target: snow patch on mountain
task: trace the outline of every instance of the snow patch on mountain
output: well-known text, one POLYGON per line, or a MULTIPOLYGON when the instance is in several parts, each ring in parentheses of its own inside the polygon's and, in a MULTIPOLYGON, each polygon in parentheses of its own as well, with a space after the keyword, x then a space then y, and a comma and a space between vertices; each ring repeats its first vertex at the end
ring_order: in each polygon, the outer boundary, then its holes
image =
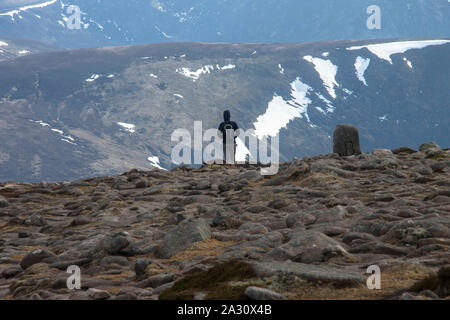
MULTIPOLYGON (((317 97, 324 102, 327 106, 327 113, 333 113, 335 111, 335 107, 333 106, 332 102, 327 99, 322 95, 320 93, 316 93, 317 97)), ((320 109, 322 110, 321 107, 320 109)))
POLYGON ((168 34, 163 31, 157 26, 155 26, 155 29, 162 34, 165 38, 170 39, 172 38, 172 36, 168 34))
POLYGON ((0 41, 0 46, 8 46, 8 43, 0 41))
POLYGON ((189 68, 184 67, 176 69, 176 72, 186 77, 193 79, 194 82, 199 79, 202 74, 209 74, 216 69, 219 70, 230 70, 236 68, 236 66, 231 64, 221 67, 218 65, 215 66, 211 65, 206 65, 194 71, 193 71, 189 68))
POLYGON ((41 120, 35 120, 29 119, 30 122, 33 122, 38 124, 44 127, 48 127, 51 131, 57 133, 62 137, 60 140, 68 143, 74 145, 78 145, 75 143, 75 139, 69 135, 64 135, 64 133, 62 130, 53 128, 52 127, 50 124, 46 123, 41 120))
POLYGON ((44 127, 52 127, 47 123, 46 123, 41 120, 36 121, 34 120, 29 120, 29 121, 39 124, 44 127))
POLYGON ((10 16, 13 22, 14 20, 15 22, 15 15, 16 15, 21 19, 22 19, 22 15, 21 17, 20 12, 26 11, 32 9, 38 9, 46 7, 53 4, 57 2, 57 0, 51 0, 41 3, 33 4, 26 6, 21 7, 17 9, 9 11, 4 13, 0 13, 0 16, 10 16))
POLYGON ((78 146, 77 145, 77 144, 73 142, 66 139, 61 139, 61 141, 68 143, 72 145, 78 146))
POLYGON ((410 69, 414 69, 413 68, 411 61, 410 61, 405 57, 403 57, 403 59, 406 63, 410 69))
POLYGON ((161 2, 157 0, 152 0, 151 2, 151 6, 155 9, 161 12, 165 12, 166 11, 161 2))
POLYGON ((98 74, 92 74, 91 77, 85 80, 87 82, 92 82, 98 79, 99 77, 100 79, 100 75, 98 74))
POLYGON ((131 133, 135 133, 135 126, 136 125, 122 122, 117 122, 118 125, 122 127, 127 131, 131 133))
POLYGON ((215 66, 220 70, 228 70, 235 69, 236 67, 236 66, 232 64, 227 64, 229 65, 226 65, 222 67, 221 67, 218 65, 215 66))
POLYGON ((364 74, 368 67, 370 63, 370 58, 365 59, 359 56, 356 59, 355 63, 354 65, 356 70, 356 74, 359 80, 365 84, 367 86, 368 86, 366 80, 364 76, 364 74))
POLYGON ((320 58, 316 58, 308 55, 303 57, 303 59, 313 64, 321 79, 330 96, 336 99, 336 94, 334 88, 339 86, 335 79, 337 73, 338 67, 329 60, 325 60, 320 58))
POLYGON ((311 124, 307 111, 311 101, 307 96, 308 92, 313 88, 302 82, 298 78, 291 83, 291 99, 286 101, 279 95, 275 94, 273 98, 269 103, 265 113, 259 116, 253 124, 255 128, 255 135, 260 139, 266 136, 276 136, 282 128, 286 128, 287 124, 292 120, 296 118, 301 118, 305 117, 307 121, 311 124))
POLYGON ((347 50, 359 50, 365 48, 381 59, 388 61, 391 64, 393 64, 391 57, 392 55, 400 53, 404 53, 409 50, 414 49, 421 49, 429 46, 438 45, 442 45, 450 42, 450 40, 424 40, 420 41, 408 41, 394 42, 375 44, 360 46, 355 46, 347 48, 347 50))
POLYGON ((253 157, 243 141, 238 137, 236 139, 236 149, 235 160, 238 162, 245 162, 247 159, 247 155, 249 159, 252 159, 253 157))
POLYGON ((346 88, 341 89, 344 90, 342 91, 348 95, 352 95, 353 93, 354 92, 346 88))
POLYGON ((167 169, 166 169, 161 166, 160 165, 160 161, 158 157, 156 156, 151 156, 146 159, 151 162, 151 165, 159 169, 167 171, 167 169))

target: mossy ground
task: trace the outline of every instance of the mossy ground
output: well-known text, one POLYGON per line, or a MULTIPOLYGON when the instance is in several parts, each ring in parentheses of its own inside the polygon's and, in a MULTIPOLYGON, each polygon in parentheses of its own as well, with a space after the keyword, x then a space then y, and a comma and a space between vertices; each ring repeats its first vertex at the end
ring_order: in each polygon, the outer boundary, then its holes
POLYGON ((219 264, 208 270, 189 275, 176 282, 173 287, 162 292, 160 296, 160 300, 192 300, 197 292, 205 292, 207 300, 228 300, 245 299, 244 291, 248 285, 233 285, 229 282, 243 281, 248 280, 254 277, 254 271, 252 266, 247 263, 235 260, 233 260, 219 264))

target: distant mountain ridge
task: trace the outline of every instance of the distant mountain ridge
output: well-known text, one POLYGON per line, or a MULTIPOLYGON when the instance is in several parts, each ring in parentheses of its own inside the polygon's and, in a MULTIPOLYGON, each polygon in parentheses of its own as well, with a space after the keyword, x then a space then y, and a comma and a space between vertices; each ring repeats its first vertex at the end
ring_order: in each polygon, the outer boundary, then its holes
POLYGON ((28 40, 18 39, 13 39, 0 37, 0 60, 10 59, 12 58, 19 57, 32 54, 53 51, 58 50, 57 48, 37 42, 28 40))
POLYGON ((227 42, 291 42, 356 39, 384 38, 448 37, 450 28, 450 3, 446 0, 376 0, 313 0, 309 1, 283 0, 266 0, 262 1, 246 0, 170 0, 96 0, 42 0, 16 2, 12 1, 0 7, 0 35, 12 38, 26 38, 59 47, 70 48, 96 47, 184 41, 227 42), (381 11, 381 29, 369 30, 366 23, 370 15, 366 10, 373 5, 378 5, 381 11), (79 6, 80 10, 81 24, 79 30, 68 29, 68 22, 73 14, 67 11, 71 5, 79 6))
MULTIPOLYGON (((332 133, 337 124, 350 123, 358 127, 364 153, 378 147, 392 148, 401 145, 416 148, 422 141, 434 141, 442 147, 450 146, 448 131, 450 118, 449 97, 450 39, 390 39, 384 40, 347 41, 288 44, 167 43, 137 46, 77 50, 36 54, 0 62, 0 181, 9 180, 21 181, 68 180, 91 176, 115 174, 135 168, 148 169, 154 167, 171 168, 172 132, 180 127, 192 131, 194 121, 202 121, 204 130, 217 127, 222 118, 222 111, 228 108, 242 129, 256 129, 258 136, 280 134, 280 161, 288 161, 293 158, 328 153, 332 150, 332 133)), ((247 152, 241 146, 238 150, 239 156, 247 152)))

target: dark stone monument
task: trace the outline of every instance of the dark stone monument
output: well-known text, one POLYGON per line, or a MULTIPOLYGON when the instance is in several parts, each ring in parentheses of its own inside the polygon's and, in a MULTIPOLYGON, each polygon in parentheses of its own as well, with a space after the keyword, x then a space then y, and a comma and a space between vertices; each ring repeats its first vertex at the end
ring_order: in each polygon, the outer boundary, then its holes
POLYGON ((341 156, 348 156, 361 154, 361 150, 360 146, 358 129, 351 125, 343 124, 341 125, 337 125, 334 132, 333 143, 333 152, 338 154, 341 156))

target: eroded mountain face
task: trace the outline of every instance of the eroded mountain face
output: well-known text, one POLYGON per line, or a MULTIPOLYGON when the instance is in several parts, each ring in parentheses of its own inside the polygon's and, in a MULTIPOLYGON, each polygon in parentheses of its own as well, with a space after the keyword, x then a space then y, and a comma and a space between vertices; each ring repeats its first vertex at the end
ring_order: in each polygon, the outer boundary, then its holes
POLYGON ((291 42, 377 38, 424 37, 448 37, 450 26, 450 5, 447 0, 398 0, 394 1, 386 0, 330 0, 299 1, 285 0, 269 0, 257 2, 250 0, 184 0, 180 1, 158 0, 96 0, 48 0, 36 1, 3 1, 0 7, 0 28, 2 35, 14 38, 26 38, 64 48, 97 47, 179 41, 236 42, 291 42), (380 7, 381 19, 380 29, 370 30, 367 26, 368 8, 373 5, 380 7), (79 8, 80 24, 74 27, 72 23, 76 13, 70 8, 74 5, 79 8))
MULTIPOLYGON (((39 181, 55 181, 118 173, 135 168, 172 167, 171 152, 176 143, 170 141, 174 130, 181 128, 193 133, 194 121, 202 121, 203 130, 218 127, 225 109, 231 110, 232 118, 244 129, 254 129, 258 137, 280 135, 280 161, 288 161, 295 157, 327 153, 332 150, 332 135, 337 123, 351 123, 359 129, 363 153, 375 147, 416 146, 425 139, 446 147, 450 143, 448 134, 449 118, 449 41, 436 39, 403 41, 397 40, 347 41, 295 44, 207 44, 179 43, 66 51, 33 55, 0 62, 0 180, 39 181)), ((246 151, 239 146, 238 151, 242 156, 246 151)))
POLYGON ((263 178, 256 166, 205 166, 201 168, 181 167, 168 171, 157 169, 150 171, 133 170, 119 176, 108 176, 63 183, 0 183, 0 299, 198 299, 202 298, 229 299, 257 298, 262 292, 271 299, 436 299, 448 297, 448 263, 450 258, 449 177, 450 163, 449 152, 430 143, 421 146, 419 153, 403 147, 395 150, 376 150, 372 154, 344 157, 332 154, 300 159, 280 165, 279 175, 263 178), (381 267, 380 290, 369 290, 366 284, 368 266, 381 267), (81 290, 67 290, 68 266, 80 266, 81 290), (177 286, 173 283, 190 275, 189 285, 177 286), (272 291, 262 291, 254 286, 272 291))

